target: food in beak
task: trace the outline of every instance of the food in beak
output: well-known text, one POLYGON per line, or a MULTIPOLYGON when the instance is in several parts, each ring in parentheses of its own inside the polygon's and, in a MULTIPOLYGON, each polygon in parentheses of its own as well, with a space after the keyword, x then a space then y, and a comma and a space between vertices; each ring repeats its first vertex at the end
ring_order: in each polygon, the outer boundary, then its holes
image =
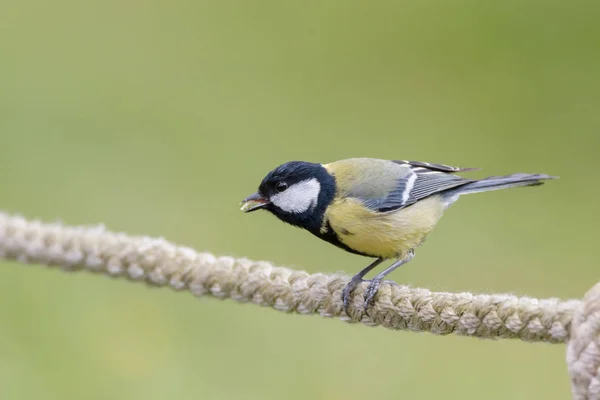
POLYGON ((261 209, 265 207, 270 203, 268 199, 264 198, 263 196, 258 193, 254 193, 246 198, 241 202, 242 204, 241 210, 246 213, 249 212, 261 209))

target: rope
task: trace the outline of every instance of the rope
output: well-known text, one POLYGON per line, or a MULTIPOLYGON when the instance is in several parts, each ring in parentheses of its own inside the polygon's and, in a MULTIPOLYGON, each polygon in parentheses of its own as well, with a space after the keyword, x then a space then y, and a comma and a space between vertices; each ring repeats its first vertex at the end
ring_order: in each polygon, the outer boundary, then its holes
POLYGON ((573 398, 577 400, 593 400, 600 399, 600 286, 599 282, 585 296, 582 307, 578 308, 573 318, 571 331, 572 336, 567 348, 567 361, 571 379, 573 398))
POLYGON ((163 239, 109 232, 103 225, 70 227, 57 223, 46 223, 0 212, 0 259, 57 266, 68 271, 86 270, 160 286, 169 286, 176 290, 188 290, 196 296, 208 295, 221 299, 230 298, 241 303, 252 303, 289 313, 313 314, 392 329, 425 332, 441 335, 454 334, 488 339, 514 338, 529 342, 568 343, 567 355, 574 400, 600 400, 600 284, 596 285, 582 300, 539 299, 503 294, 446 293, 386 283, 382 284, 372 306, 364 311, 362 299, 366 284, 355 289, 349 316, 344 313, 340 293, 350 278, 342 274, 313 274, 275 266, 268 262, 221 257, 173 244, 163 239))

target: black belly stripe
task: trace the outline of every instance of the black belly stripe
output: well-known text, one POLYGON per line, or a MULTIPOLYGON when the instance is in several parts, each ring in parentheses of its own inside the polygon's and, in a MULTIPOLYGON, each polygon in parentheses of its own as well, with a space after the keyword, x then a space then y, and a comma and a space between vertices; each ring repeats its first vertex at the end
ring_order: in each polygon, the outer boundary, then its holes
POLYGON ((337 234, 332 228, 328 221, 324 223, 324 224, 322 229, 317 231, 311 231, 314 235, 325 241, 334 245, 337 247, 354 254, 361 255, 367 257, 373 257, 377 258, 378 256, 373 255, 360 252, 348 246, 341 242, 337 234))

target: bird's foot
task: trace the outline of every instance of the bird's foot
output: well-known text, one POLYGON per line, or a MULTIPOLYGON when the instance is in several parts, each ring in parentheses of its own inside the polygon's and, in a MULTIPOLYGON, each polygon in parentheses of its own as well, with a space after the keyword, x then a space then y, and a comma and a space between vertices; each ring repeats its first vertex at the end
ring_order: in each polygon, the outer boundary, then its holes
POLYGON ((345 313, 349 315, 348 311, 348 307, 350 302, 350 297, 357 285, 363 282, 368 282, 370 283, 364 295, 364 306, 365 311, 373 300, 382 282, 392 285, 397 285, 397 283, 391 280, 384 280, 375 278, 372 280, 366 280, 356 276, 351 280, 343 290, 342 295, 343 305, 345 313))
POLYGON ((367 289, 364 294, 364 304, 363 306, 365 310, 369 307, 374 298, 378 291, 383 280, 384 279, 375 277, 371 280, 369 285, 367 289))
POLYGON ((348 307, 350 302, 350 297, 352 293, 356 287, 359 283, 363 282, 363 280, 361 276, 354 276, 346 286, 343 290, 342 294, 342 298, 344 310, 347 315, 350 315, 348 311, 348 307))

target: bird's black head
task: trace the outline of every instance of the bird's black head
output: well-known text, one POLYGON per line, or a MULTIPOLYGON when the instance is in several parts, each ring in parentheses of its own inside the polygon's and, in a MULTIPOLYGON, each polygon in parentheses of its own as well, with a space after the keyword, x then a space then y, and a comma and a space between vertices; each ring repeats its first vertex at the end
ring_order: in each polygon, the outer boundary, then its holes
POLYGON ((322 223, 324 212, 335 196, 335 180, 321 164, 294 161, 283 164, 267 174, 260 184, 258 192, 250 196, 243 201, 244 205, 242 209, 246 212, 262 209, 269 211, 283 221, 313 232, 318 232, 322 223))

